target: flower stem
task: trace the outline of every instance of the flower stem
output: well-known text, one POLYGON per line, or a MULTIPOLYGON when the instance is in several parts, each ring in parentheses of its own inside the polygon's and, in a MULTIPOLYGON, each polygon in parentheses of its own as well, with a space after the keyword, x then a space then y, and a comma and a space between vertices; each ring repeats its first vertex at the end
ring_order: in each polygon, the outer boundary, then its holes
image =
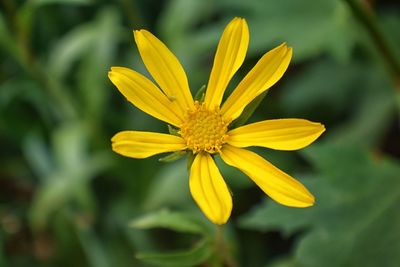
POLYGON ((344 0, 349 6, 352 11, 359 21, 364 27, 370 36, 372 40, 380 54, 394 82, 394 84, 397 90, 400 91, 400 63, 396 60, 396 56, 383 33, 380 29, 375 15, 372 10, 368 5, 368 4, 358 0, 344 0))
POLYGON ((228 267, 237 267, 237 265, 233 258, 230 255, 229 250, 228 252, 228 247, 224 239, 223 229, 223 225, 218 225, 216 231, 216 241, 215 239, 216 250, 220 258, 222 265, 228 267))
POLYGON ((17 10, 13 2, 9 0, 5 1, 5 3, 7 8, 9 23, 14 33, 13 40, 15 42, 16 46, 15 52, 10 54, 13 58, 26 72, 30 77, 38 83, 48 96, 51 101, 51 106, 54 111, 52 115, 58 120, 62 120, 76 118, 77 112, 67 89, 61 82, 51 76, 46 68, 42 66, 39 59, 33 51, 30 42, 34 8, 32 7, 32 3, 29 1, 17 10))

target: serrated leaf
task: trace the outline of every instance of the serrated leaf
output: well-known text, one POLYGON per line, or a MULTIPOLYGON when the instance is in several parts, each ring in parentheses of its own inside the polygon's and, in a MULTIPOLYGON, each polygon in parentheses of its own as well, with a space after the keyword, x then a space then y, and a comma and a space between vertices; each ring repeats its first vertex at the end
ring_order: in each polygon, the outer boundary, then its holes
POLYGON ((328 128, 328 132, 331 136, 330 140, 334 142, 357 144, 366 147, 378 145, 394 118, 396 105, 391 86, 383 73, 368 65, 361 65, 353 62, 349 64, 339 64, 326 59, 305 68, 289 80, 282 90, 286 92, 281 98, 281 106, 288 116, 295 114, 300 117, 308 118, 315 121, 325 121, 329 126, 329 121, 341 121, 333 127, 328 128), (335 79, 329 79, 329 84, 325 81, 330 74, 335 72, 335 79))
POLYGON ((158 212, 149 213, 130 222, 128 226, 141 229, 160 228, 164 228, 184 233, 189 233, 204 234, 206 230, 201 224, 192 217, 184 213, 178 212, 173 212, 166 210, 156 211, 158 212))
POLYGON ((166 253, 139 253, 135 256, 139 259, 143 261, 151 264, 155 266, 170 267, 198 266, 205 261, 212 255, 213 249, 212 242, 208 238, 204 238, 197 243, 194 247, 187 251, 181 251, 166 253))
POLYGON ((320 266, 380 266, 384 261, 384 266, 395 266, 400 260, 400 231, 398 227, 400 223, 400 214, 398 210, 398 204, 400 200, 400 181, 398 177, 400 166, 398 162, 386 158, 378 159, 373 157, 365 149, 334 144, 320 146, 313 146, 309 149, 305 150, 304 154, 309 159, 319 172, 318 179, 308 179, 307 187, 316 195, 316 204, 313 208, 299 210, 282 207, 270 202, 263 205, 241 219, 241 225, 247 228, 263 230, 284 230, 288 233, 292 234, 299 230, 306 231, 298 241, 295 253, 295 261, 301 265, 313 267, 320 266))

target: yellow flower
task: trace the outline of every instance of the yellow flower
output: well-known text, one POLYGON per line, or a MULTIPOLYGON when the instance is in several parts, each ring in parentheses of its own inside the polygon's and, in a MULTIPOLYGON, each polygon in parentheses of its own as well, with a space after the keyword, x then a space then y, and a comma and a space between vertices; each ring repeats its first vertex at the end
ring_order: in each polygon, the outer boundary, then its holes
POLYGON ((134 31, 134 37, 144 64, 158 86, 142 75, 132 70, 121 67, 112 67, 108 75, 110 79, 118 89, 133 105, 152 116, 177 128, 178 135, 136 131, 121 131, 112 138, 112 147, 114 151, 124 156, 135 158, 146 158, 160 153, 186 150, 194 153, 194 160, 191 166, 189 182, 190 191, 194 199, 207 218, 216 224, 223 224, 227 222, 232 210, 232 196, 212 157, 219 155, 226 164, 237 168, 248 176, 268 195, 280 204, 293 207, 306 207, 314 205, 314 197, 302 184, 255 153, 243 148, 253 146, 282 150, 297 150, 309 145, 326 130, 322 124, 300 119, 282 119, 268 120, 230 129, 230 123, 239 117, 247 105, 259 95, 268 89, 280 79, 288 67, 293 51, 284 43, 266 53, 237 86, 221 107, 221 102, 228 83, 244 61, 249 41, 249 33, 246 21, 241 18, 234 18, 226 27, 219 42, 203 103, 193 100, 184 70, 177 58, 162 42, 149 32, 145 30, 134 31))

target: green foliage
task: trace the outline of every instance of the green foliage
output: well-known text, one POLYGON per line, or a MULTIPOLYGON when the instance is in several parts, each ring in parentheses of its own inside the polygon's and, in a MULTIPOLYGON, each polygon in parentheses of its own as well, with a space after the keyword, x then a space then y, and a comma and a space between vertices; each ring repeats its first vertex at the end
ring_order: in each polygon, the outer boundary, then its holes
POLYGON ((202 85, 196 93, 194 99, 195 100, 199 101, 200 103, 204 101, 206 88, 206 85, 203 85, 203 87, 202 85))
POLYGON ((304 181, 316 196, 316 203, 314 207, 307 210, 294 210, 282 207, 269 201, 242 217, 240 223, 242 227, 264 231, 273 230, 283 231, 287 236, 303 231, 294 251, 294 259, 287 266, 368 266, 396 266, 400 260, 398 252, 400 248, 400 240, 398 204, 400 200, 400 181, 398 177, 400 170, 400 165, 392 160, 372 155, 363 149, 350 146, 344 146, 324 145, 311 148, 305 151, 304 155, 318 169, 318 174, 304 181))
POLYGON ((177 160, 180 159, 186 155, 186 151, 178 151, 176 152, 170 153, 170 154, 166 156, 159 159, 160 162, 172 162, 177 160))
POLYGON ((137 258, 146 262, 150 263, 155 266, 172 266, 176 267, 189 266, 197 266, 202 263, 206 261, 210 256, 212 252, 211 242, 208 240, 202 240, 195 245, 191 250, 182 252, 177 252, 160 254, 152 253, 141 253, 136 255, 137 258))
POLYGON ((344 118, 341 124, 333 129, 329 129, 331 133, 331 140, 334 142, 340 142, 365 146, 376 145, 380 141, 388 126, 392 121, 396 113, 396 106, 392 86, 386 79, 381 72, 370 66, 360 65, 357 63, 348 64, 334 63, 326 60, 322 60, 312 66, 307 67, 298 75, 288 82, 288 87, 283 89, 288 93, 282 96, 282 104, 283 108, 287 114, 296 113, 300 113, 304 117, 313 117, 320 120, 322 112, 325 118, 332 120, 336 120, 344 118), (335 74, 335 79, 328 83, 326 82, 326 78, 333 73, 335 74), (322 109, 319 114, 315 114, 315 109, 322 109))
POLYGON ((236 5, 231 5, 229 1, 223 1, 222 8, 230 8, 233 10, 241 8, 245 13, 249 13, 249 22, 253 35, 252 49, 254 52, 259 51, 263 51, 267 45, 271 45, 271 42, 286 42, 291 46, 296 47, 294 60, 302 60, 319 54, 324 51, 330 53, 334 56, 340 59, 348 59, 352 47, 357 36, 353 26, 349 20, 352 16, 341 1, 333 0, 320 1, 316 2, 312 0, 294 2, 289 0, 277 1, 270 0, 268 1, 250 1, 249 5, 241 1, 234 1, 236 5), (268 39, 262 37, 269 36, 268 39))
POLYGON ((246 106, 241 115, 234 121, 233 121, 231 125, 232 129, 239 127, 245 124, 248 120, 250 118, 261 103, 267 94, 269 92, 267 91, 258 96, 246 106))
POLYGON ((0 15, 0 257, 0 266, 120 267, 131 266, 267 266, 283 267, 344 266, 397 266, 400 261, 400 214, 397 207, 400 200, 400 151, 398 118, 400 109, 399 74, 387 61, 388 55, 395 61, 400 62, 399 5, 385 1, 367 1, 378 35, 362 23, 345 1, 237 0, 102 1, 82 0, 40 0, 18 1, 2 1, 0 15), (146 130, 179 135, 178 131, 140 112, 126 101, 108 79, 107 74, 111 66, 126 66, 149 77, 135 46, 132 30, 144 28, 154 33, 176 54, 184 67, 195 98, 201 101, 204 97, 216 47, 224 25, 235 16, 245 16, 250 29, 250 45, 246 60, 229 85, 225 98, 265 52, 285 41, 293 50, 293 60, 281 81, 251 103, 235 124, 272 118, 303 118, 324 123, 327 130, 317 143, 301 152, 287 152, 256 149, 261 155, 303 182, 317 198, 315 206, 306 210, 279 206, 264 196, 246 176, 214 157, 233 195, 234 206, 232 217, 221 234, 202 214, 190 194, 188 176, 193 157, 192 153, 174 153, 141 160, 121 157, 112 152, 110 139, 117 132, 123 130, 146 130))
POLYGON ((190 197, 189 191, 189 187, 187 183, 188 179, 187 180, 188 174, 187 169, 186 160, 182 159, 181 160, 174 162, 170 164, 164 164, 159 168, 159 172, 155 175, 150 184, 148 189, 147 196, 143 202, 146 209, 153 210, 160 209, 164 207, 171 207, 178 206, 183 203, 187 201, 190 197))
POLYGON ((32 4, 40 6, 42 5, 53 4, 73 4, 71 5, 77 4, 82 5, 86 4, 90 4, 94 2, 91 0, 32 0, 31 3, 32 4))
POLYGON ((148 214, 144 216, 134 220, 129 224, 132 227, 142 229, 147 229, 157 227, 161 227, 184 233, 191 233, 200 234, 205 232, 204 227, 195 220, 184 213, 177 213, 171 212, 167 210, 161 210, 161 211, 153 213, 148 214))
POLYGON ((141 252, 136 255, 137 258, 157 266, 197 266, 207 260, 211 255, 213 251, 213 245, 210 233, 206 227, 191 217, 184 213, 171 212, 166 210, 162 210, 158 212, 148 214, 131 222, 129 226, 142 229, 147 229, 160 227, 183 233, 190 233, 199 234, 203 236, 201 240, 196 243, 193 247, 188 250, 183 251, 179 251, 159 253, 145 253, 141 252))
POLYGON ((32 136, 26 143, 26 156, 41 179, 42 184, 40 189, 36 194, 31 207, 31 218, 33 228, 38 230, 44 227, 49 220, 50 215, 74 199, 84 208, 88 208, 93 209, 92 197, 87 187, 90 178, 92 178, 98 173, 106 168, 110 165, 110 157, 105 153, 92 154, 89 158, 86 151, 84 138, 85 136, 84 130, 80 125, 68 124, 59 129, 54 133, 53 144, 54 151, 49 152, 37 138, 32 136))

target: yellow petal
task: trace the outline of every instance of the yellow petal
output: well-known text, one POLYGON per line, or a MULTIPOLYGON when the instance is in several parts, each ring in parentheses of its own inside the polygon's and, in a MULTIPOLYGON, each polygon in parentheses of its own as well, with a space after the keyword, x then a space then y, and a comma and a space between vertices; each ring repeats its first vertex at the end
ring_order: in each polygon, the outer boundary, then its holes
POLYGON ((237 168, 248 176, 268 195, 277 202, 284 205, 294 207, 306 207, 314 205, 314 197, 302 184, 287 174, 283 172, 255 153, 244 149, 234 147, 229 145, 225 145, 220 153, 222 160, 229 165, 237 168))
POLYGON ((226 27, 219 42, 206 92, 205 98, 205 102, 208 108, 214 108, 215 106, 219 107, 223 97, 224 92, 228 84, 232 77, 239 68, 243 62, 247 51, 249 40, 249 33, 247 24, 245 20, 241 18, 234 18, 226 27))
POLYGON ((156 118, 178 127, 180 126, 183 120, 183 115, 177 111, 174 110, 171 102, 152 82, 142 75, 130 69, 121 67, 112 67, 111 71, 107 75, 113 83, 118 89, 127 99, 130 102, 138 108, 156 118))
POLYGON ((146 158, 160 153, 171 152, 182 150, 186 148, 186 144, 184 140, 180 137, 172 135, 167 134, 155 133, 151 132, 131 131, 122 131, 113 136, 112 140, 112 149, 117 153, 127 157, 138 158, 146 158))
POLYGON ((231 213, 232 207, 232 200, 230 192, 213 159, 208 153, 199 153, 196 157, 191 167, 190 176, 190 190, 194 199, 207 218, 216 224, 222 224, 226 223, 231 213))
POLYGON ((163 91, 174 104, 179 107, 181 112, 185 112, 189 108, 193 108, 193 99, 189 87, 187 78, 184 70, 178 59, 175 56, 161 41, 148 31, 144 30, 134 31, 134 37, 143 61, 147 69, 163 91))
POLYGON ((221 109, 222 114, 224 114, 224 118, 233 120, 240 116, 243 110, 252 100, 275 84, 283 75, 287 68, 291 59, 292 53, 292 49, 287 47, 285 43, 284 43, 265 54, 239 84, 229 97, 228 97, 221 109))
POLYGON ((278 119, 274 120, 267 120, 247 125, 234 129, 228 133, 228 143, 233 146, 238 147, 260 146, 280 150, 295 150, 303 148, 307 146, 317 139, 325 130, 324 126, 321 124, 302 119, 278 119))

